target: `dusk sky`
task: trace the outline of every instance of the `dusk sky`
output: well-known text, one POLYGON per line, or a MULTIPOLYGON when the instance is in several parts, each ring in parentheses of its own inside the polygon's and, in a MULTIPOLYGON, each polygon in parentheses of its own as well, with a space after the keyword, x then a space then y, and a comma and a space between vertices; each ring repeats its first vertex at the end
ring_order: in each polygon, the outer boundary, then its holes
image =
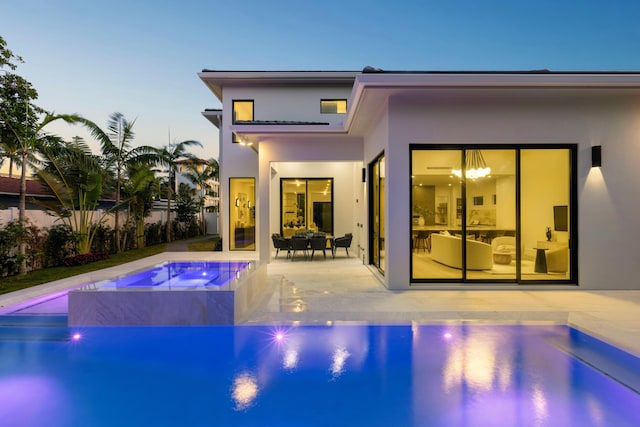
MULTIPOLYGON (((202 158, 217 157, 217 131, 200 113, 206 108, 221 108, 217 100, 196 75, 201 69, 230 70, 359 70, 368 65, 390 70, 527 70, 532 69, 605 71, 614 70, 640 71, 640 0, 535 0, 426 0, 381 2, 340 0, 322 1, 289 0, 201 1, 144 1, 0 0, 0 33, 12 51, 25 59, 16 72, 30 81, 39 92, 38 106, 57 113, 78 113, 104 127, 110 114, 119 111, 131 120, 137 118, 135 145, 163 146, 171 140, 199 139, 205 148, 192 151, 202 158)), ((63 136, 85 135, 78 129, 61 125, 48 129, 63 136)))

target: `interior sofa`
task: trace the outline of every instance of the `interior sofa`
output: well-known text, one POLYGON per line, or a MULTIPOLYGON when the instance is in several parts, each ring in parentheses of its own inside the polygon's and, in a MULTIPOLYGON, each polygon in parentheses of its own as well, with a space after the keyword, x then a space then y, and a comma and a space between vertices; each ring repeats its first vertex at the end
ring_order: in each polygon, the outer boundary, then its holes
POLYGON ((568 244, 565 242, 548 242, 547 244, 549 249, 545 253, 547 269, 548 272, 559 273, 566 273, 568 269, 569 251, 568 244))
MULTIPOLYGON (((462 269, 462 249, 461 245, 462 241, 460 237, 450 235, 433 233, 430 237, 431 241, 431 258, 435 261, 454 268, 462 269)), ((470 270, 487 270, 493 268, 492 249, 490 244, 471 239, 467 239, 467 250, 466 267, 470 270)))

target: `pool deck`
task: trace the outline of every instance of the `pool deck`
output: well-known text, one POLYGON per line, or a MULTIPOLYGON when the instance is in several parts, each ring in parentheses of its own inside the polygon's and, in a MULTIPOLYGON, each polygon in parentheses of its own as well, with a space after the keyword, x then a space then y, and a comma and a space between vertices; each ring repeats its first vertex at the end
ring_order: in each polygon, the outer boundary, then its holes
MULTIPOLYGON (((552 323, 567 324, 606 341, 640 357, 640 291, 583 291, 575 289, 557 290, 431 290, 389 291, 381 283, 374 272, 359 259, 342 257, 325 259, 317 255, 314 261, 297 260, 292 262, 282 255, 267 266, 268 285, 273 289, 272 296, 261 303, 245 324, 354 322, 395 323, 417 322, 422 323, 464 322, 507 323, 552 323)), ((0 296, 0 309, 52 292, 59 291, 93 281, 103 280, 143 268, 148 265, 169 260, 230 260, 250 259, 246 253, 194 252, 167 252, 146 259, 46 284, 0 296)))

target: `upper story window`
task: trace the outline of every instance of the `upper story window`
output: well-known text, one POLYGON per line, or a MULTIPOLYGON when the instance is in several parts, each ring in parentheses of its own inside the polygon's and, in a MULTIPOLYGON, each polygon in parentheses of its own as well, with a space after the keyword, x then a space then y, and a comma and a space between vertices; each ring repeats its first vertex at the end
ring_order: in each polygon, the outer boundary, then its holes
POLYGON ((347 107, 347 99, 324 99, 320 101, 320 109, 322 114, 342 114, 346 113, 347 107))
MULTIPOLYGON (((234 124, 239 121, 250 121, 254 120, 254 100, 233 100, 233 110, 232 123, 234 124)), ((234 133, 233 138, 233 143, 238 143, 239 141, 234 133)))
POLYGON ((250 121, 254 120, 254 100, 233 100, 233 116, 232 123, 235 123, 239 121, 250 121))

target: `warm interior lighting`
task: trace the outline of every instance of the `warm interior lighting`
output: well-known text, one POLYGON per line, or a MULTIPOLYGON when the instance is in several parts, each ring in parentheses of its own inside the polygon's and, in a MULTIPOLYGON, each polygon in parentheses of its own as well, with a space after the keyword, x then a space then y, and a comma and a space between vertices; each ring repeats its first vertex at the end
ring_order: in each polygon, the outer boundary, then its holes
MULTIPOLYGON (((474 150, 468 150, 466 155, 465 178, 474 180, 485 177, 491 173, 491 168, 487 167, 484 159, 480 150, 474 150)), ((459 178, 462 178, 462 169, 452 169, 451 173, 459 178)))

